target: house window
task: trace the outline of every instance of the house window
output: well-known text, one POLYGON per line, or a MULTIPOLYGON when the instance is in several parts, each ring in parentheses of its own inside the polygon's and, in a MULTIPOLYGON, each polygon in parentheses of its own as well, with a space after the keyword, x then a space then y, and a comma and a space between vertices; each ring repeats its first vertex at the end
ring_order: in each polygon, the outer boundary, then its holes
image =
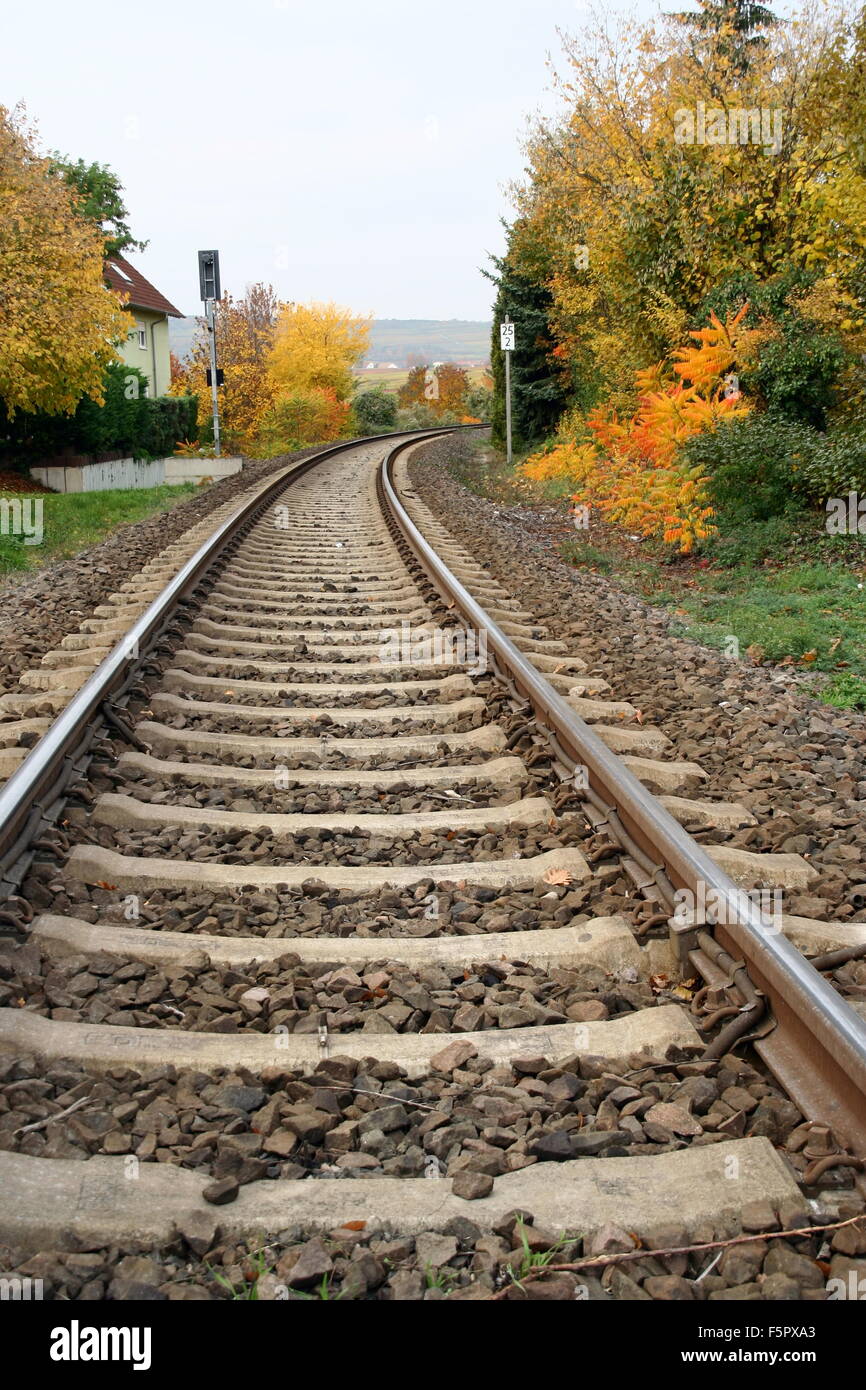
POLYGON ((147 345, 146 330, 146 325, 139 322, 137 322, 136 327, 139 349, 146 349, 147 345))

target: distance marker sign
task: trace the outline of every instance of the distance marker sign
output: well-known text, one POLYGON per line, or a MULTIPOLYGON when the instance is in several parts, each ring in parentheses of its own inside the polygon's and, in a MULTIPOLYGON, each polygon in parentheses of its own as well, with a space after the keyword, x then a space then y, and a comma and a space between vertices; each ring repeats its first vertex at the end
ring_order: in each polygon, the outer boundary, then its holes
POLYGON ((510 322, 505 322, 500 324, 500 345, 502 351, 513 351, 515 348, 515 325, 510 322))

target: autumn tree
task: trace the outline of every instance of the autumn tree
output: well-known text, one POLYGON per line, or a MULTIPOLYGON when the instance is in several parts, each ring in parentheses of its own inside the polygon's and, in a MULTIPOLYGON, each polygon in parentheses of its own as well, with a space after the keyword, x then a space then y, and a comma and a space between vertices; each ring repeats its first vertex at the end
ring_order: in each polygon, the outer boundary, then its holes
POLYGON ((405 383, 398 389, 398 402, 403 407, 425 404, 434 413, 439 415, 462 413, 469 385, 468 375, 464 369, 452 363, 441 363, 432 367, 418 366, 411 369, 405 383))
MULTIPOLYGON (((227 294, 216 304, 216 339, 218 362, 224 373, 224 383, 219 392, 221 420, 227 432, 245 438, 254 433, 275 399, 276 389, 268 367, 280 305, 271 286, 260 283, 251 286, 240 301, 227 294)), ((199 398, 199 424, 206 427, 212 416, 211 393, 205 377, 211 361, 207 324, 200 320, 190 357, 172 369, 171 394, 197 394, 199 398)))
POLYGON ((348 400, 355 388, 351 369, 367 351, 372 319, 353 315, 351 311, 332 303, 313 302, 308 304, 285 304, 281 306, 274 331, 273 346, 268 359, 271 384, 276 393, 328 388, 342 401, 348 400))
POLYGON ((620 408, 634 410, 636 374, 678 344, 713 289, 731 275, 751 276, 760 284, 791 269, 816 272, 825 313, 835 295, 839 332, 856 334, 863 300, 863 253, 866 234, 866 172, 850 134, 851 106, 844 94, 851 34, 845 17, 811 12, 776 27, 761 12, 721 0, 701 13, 726 8, 743 19, 739 31, 724 20, 696 32, 674 20, 646 27, 601 28, 565 41, 566 69, 560 83, 564 101, 559 117, 538 123, 528 145, 529 179, 517 193, 521 220, 549 259, 537 280, 552 296, 550 323, 564 362, 588 362, 600 389, 620 408), (742 50, 730 45, 731 32, 763 40, 742 50))
POLYGON ((33 132, 25 127, 21 113, 0 107, 0 400, 10 418, 17 412, 72 413, 83 396, 100 401, 105 368, 118 357, 112 345, 125 338, 132 321, 103 279, 103 234, 93 221, 80 214, 77 197, 65 180, 57 177, 50 160, 39 153, 33 132))
POLYGON ((410 367, 406 381, 398 388, 397 397, 400 406, 406 408, 430 399, 425 396, 425 390, 429 387, 428 374, 432 370, 425 364, 420 363, 410 367))

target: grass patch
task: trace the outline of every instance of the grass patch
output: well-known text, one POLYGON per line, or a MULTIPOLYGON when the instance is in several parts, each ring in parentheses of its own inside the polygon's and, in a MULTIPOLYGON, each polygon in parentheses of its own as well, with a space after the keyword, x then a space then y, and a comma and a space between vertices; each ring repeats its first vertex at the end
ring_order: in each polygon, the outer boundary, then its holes
POLYGON ((840 565, 822 563, 796 564, 771 569, 742 565, 733 570, 700 570, 687 587, 676 594, 676 615, 684 620, 685 633, 711 646, 726 648, 735 637, 741 654, 753 647, 756 660, 803 664, 820 671, 832 671, 843 665, 866 675, 866 592, 852 571, 840 565))
POLYGON ((7 499, 11 507, 0 509, 0 520, 9 532, 20 515, 25 528, 34 539, 38 534, 39 504, 42 504, 42 540, 38 543, 26 543, 29 536, 21 534, 0 534, 0 574, 35 569, 61 558, 73 555, 98 542, 121 525, 132 523, 171 509, 197 491, 196 484, 187 483, 142 489, 121 489, 79 494, 16 494, 0 491, 0 500, 7 499))
POLYGON ((821 692, 821 698, 829 704, 841 709, 866 709, 866 680, 850 672, 838 672, 821 692))
POLYGON ((531 1252, 526 1232, 525 1222, 519 1217, 515 1233, 519 1236, 521 1254, 517 1268, 510 1264, 506 1268, 506 1272, 515 1286, 523 1288, 522 1281, 531 1273, 545 1268, 555 1261, 557 1256, 568 1242, 566 1236, 562 1234, 546 1252, 531 1252))
POLYGON ((559 550, 560 556, 570 565, 581 568, 589 568, 606 572, 611 570, 613 563, 612 557, 605 551, 583 539, 571 539, 560 543, 559 550))

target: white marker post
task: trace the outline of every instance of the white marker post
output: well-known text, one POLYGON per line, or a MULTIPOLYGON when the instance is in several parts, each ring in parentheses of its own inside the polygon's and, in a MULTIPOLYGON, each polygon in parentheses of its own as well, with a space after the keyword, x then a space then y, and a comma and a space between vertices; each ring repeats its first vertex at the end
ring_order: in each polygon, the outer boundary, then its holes
POLYGON ((509 469, 512 465, 512 422, 511 399, 511 354, 515 348, 515 327, 512 321, 507 317, 500 325, 500 347, 505 356, 506 399, 506 440, 507 462, 509 469))

